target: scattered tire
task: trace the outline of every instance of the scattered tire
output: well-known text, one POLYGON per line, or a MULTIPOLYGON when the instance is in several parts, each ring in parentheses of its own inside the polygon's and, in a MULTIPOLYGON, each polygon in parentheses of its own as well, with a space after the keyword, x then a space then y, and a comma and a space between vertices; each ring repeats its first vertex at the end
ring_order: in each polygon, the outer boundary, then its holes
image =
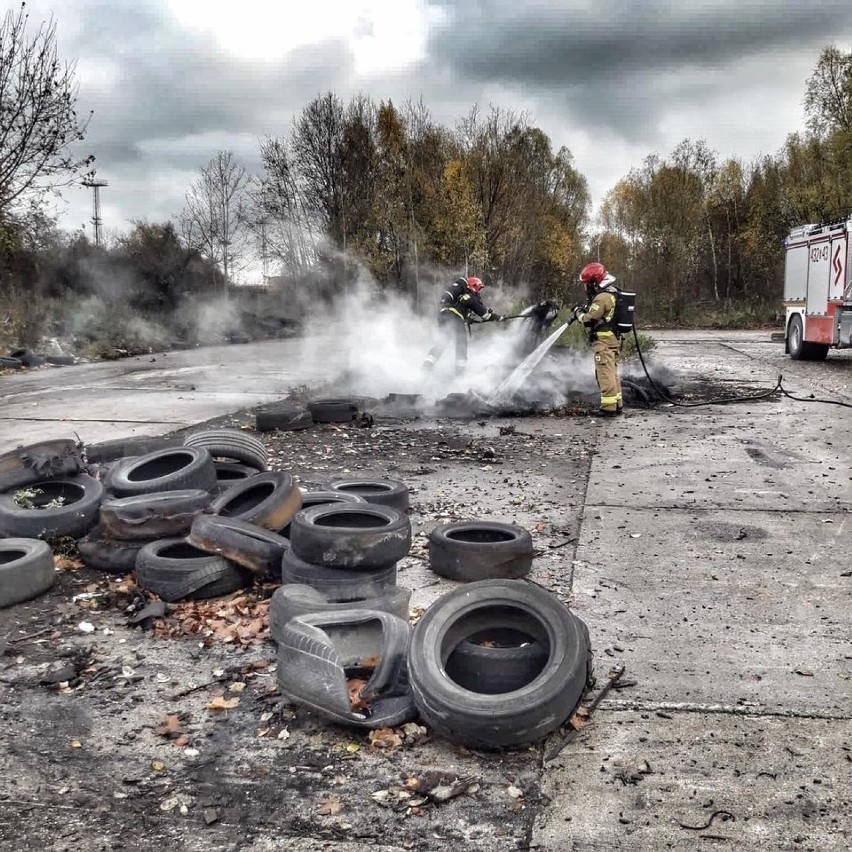
POLYGON ((73 356, 59 355, 49 355, 45 357, 45 361, 49 364, 56 366, 66 366, 73 365, 77 362, 73 356))
POLYGON ((313 418, 310 412, 292 403, 284 402, 269 406, 257 412, 255 416, 256 428, 258 432, 281 431, 295 431, 307 428, 313 425, 313 418))
POLYGON ((435 527, 429 535, 430 564, 433 571, 441 576, 458 581, 468 582, 486 579, 510 579, 522 577, 528 574, 532 566, 533 548, 530 532, 520 527, 505 523, 486 521, 471 521, 445 524, 435 527))
POLYGON ((111 468, 105 480, 105 486, 119 497, 175 490, 195 490, 214 491, 217 486, 215 465, 211 456, 206 450, 196 447, 169 447, 134 458, 130 458, 119 461, 111 468))
POLYGON ((0 534, 23 538, 38 538, 43 535, 81 537, 95 525, 104 490, 100 482, 87 475, 83 474, 77 476, 51 479, 30 484, 27 488, 0 494, 0 534), (24 506, 20 505, 15 499, 25 491, 33 493, 24 506), (52 502, 60 505, 50 506, 52 502))
POLYGON ((26 367, 44 366, 45 359, 30 350, 25 348, 13 350, 9 353, 9 357, 18 360, 26 367))
POLYGON ((138 586, 157 594, 163 601, 172 602, 186 598, 203 599, 216 597, 232 593, 248 585, 252 579, 249 572, 221 557, 209 554, 194 547, 183 538, 169 538, 145 544, 138 553, 135 567, 138 586))
POLYGON ((434 731, 453 742, 477 748, 494 749, 523 745, 539 740, 557 729, 573 712, 587 686, 590 668, 590 645, 586 625, 553 595, 537 585, 521 580, 485 580, 454 589, 432 604, 415 627, 409 652, 409 674, 413 697, 423 719, 434 731), (522 687, 507 693, 485 694, 466 689, 450 678, 444 663, 461 643, 482 631, 506 627, 520 631, 532 637, 547 650, 547 659, 538 676, 522 687))
POLYGON ((242 431, 231 429, 211 429, 191 434, 185 438, 184 445, 206 449, 214 459, 238 462, 249 466, 258 471, 266 471, 268 459, 266 449, 260 440, 242 431))
MULTIPOLYGON (((342 492, 326 491, 303 492, 300 511, 311 507, 317 505, 348 503, 363 503, 368 502, 361 497, 355 494, 350 494, 342 492)), ((290 522, 285 527, 280 530, 279 534, 289 539, 290 531, 290 522)))
POLYGON ((25 446, 0 455, 0 491, 4 491, 54 477, 72 476, 82 471, 84 466, 79 447, 74 441, 67 439, 58 439, 25 446))
POLYGON ((522 631, 504 627, 498 627, 483 630, 462 641, 447 658, 446 669, 448 676, 460 686, 473 692, 487 694, 500 694, 514 691, 523 687, 539 675, 548 659, 547 647, 522 631))
POLYGON ((33 598, 48 590, 55 582, 55 569, 52 549, 46 542, 27 538, 0 538, 0 608, 10 606, 33 598))
POLYGON ((329 489, 349 494, 355 494, 373 504, 390 506, 403 512, 409 508, 409 488, 403 481, 393 479, 347 478, 334 480, 329 483, 329 489))
POLYGON ((216 515, 200 514, 193 521, 188 540, 195 547, 206 552, 222 556, 260 576, 273 575, 278 571, 284 553, 288 546, 287 540, 273 532, 240 520, 216 515))
POLYGON ((139 436, 135 437, 116 439, 86 445, 84 451, 85 456, 89 464, 107 464, 122 459, 145 455, 158 450, 162 450, 181 445, 180 441, 176 439, 157 436, 139 436))
POLYGON ((407 620, 411 590, 397 586, 389 587, 378 596, 341 601, 326 598, 321 592, 308 586, 298 585, 289 585, 281 587, 275 591, 270 601, 269 617, 270 635, 278 643, 284 625, 293 617, 317 613, 334 613, 355 608, 387 612, 407 620))
POLYGON ((256 475, 233 485, 213 501, 209 509, 210 513, 241 520, 274 531, 283 529, 298 511, 302 502, 302 493, 295 485, 291 475, 283 472, 268 471, 256 475))
POLYGON ((104 529, 96 525, 86 536, 78 540, 77 547, 80 558, 88 567, 111 574, 120 575, 131 573, 134 569, 138 553, 146 542, 139 540, 133 541, 113 539, 107 536, 104 529))
POLYGON ((317 399, 307 403, 308 410, 314 422, 319 423, 349 422, 355 418, 358 412, 358 404, 352 399, 317 399))
POLYGON ((410 520, 406 515, 391 507, 368 504, 332 504, 316 506, 298 513, 291 522, 290 539, 293 552, 307 562, 335 568, 369 568, 395 563, 406 556, 410 550, 412 534, 410 520))
POLYGON ((100 523, 108 537, 130 541, 147 541, 185 535, 189 532, 194 518, 210 504, 212 496, 209 492, 193 489, 150 493, 106 500, 100 505, 100 523))
POLYGON ((18 358, 0 357, 0 369, 22 369, 24 365, 18 358))
POLYGON ((374 568, 348 569, 339 569, 306 562, 293 553, 292 548, 288 547, 284 552, 280 561, 281 567, 281 583, 287 584, 305 585, 315 589, 329 599, 343 601, 368 598, 380 595, 390 586, 396 586, 397 570, 395 563, 374 568))

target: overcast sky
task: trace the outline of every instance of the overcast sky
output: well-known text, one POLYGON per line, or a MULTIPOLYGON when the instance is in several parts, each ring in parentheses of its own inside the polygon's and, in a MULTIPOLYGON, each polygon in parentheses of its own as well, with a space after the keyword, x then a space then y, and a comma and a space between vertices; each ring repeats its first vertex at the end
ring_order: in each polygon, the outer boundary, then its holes
MULTIPOLYGON (((330 89, 345 99, 361 90, 379 101, 423 98, 436 120, 452 127, 476 103, 525 110, 558 147, 567 145, 590 185, 595 205, 615 182, 651 152, 667 153, 683 138, 704 139, 723 156, 751 157, 779 150, 787 134, 803 128, 803 88, 822 47, 832 42, 845 51, 852 49, 852 17, 848 0, 485 0, 67 0, 30 0, 27 5, 33 22, 54 14, 62 58, 77 61, 81 112, 93 111, 85 148, 97 157, 98 176, 110 182, 102 192, 102 214, 107 231, 125 230, 134 218, 160 222, 179 213, 188 183, 218 149, 230 149, 252 172, 258 169, 258 139, 288 134, 294 116, 316 95, 330 89)), ((91 191, 71 187, 60 221, 74 229, 91 218, 91 191)))

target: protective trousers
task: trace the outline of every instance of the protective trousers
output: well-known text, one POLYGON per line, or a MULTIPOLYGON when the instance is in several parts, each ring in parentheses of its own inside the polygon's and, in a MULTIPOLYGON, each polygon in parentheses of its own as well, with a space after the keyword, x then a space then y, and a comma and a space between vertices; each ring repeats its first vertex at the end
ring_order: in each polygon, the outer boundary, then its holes
POLYGON ((600 408, 604 411, 616 412, 622 408, 622 391, 618 371, 620 348, 620 340, 613 334, 598 336, 593 345, 596 378, 601 394, 600 408))
POLYGON ((430 367, 435 365, 445 350, 454 342, 455 346, 456 369, 460 371, 466 368, 468 345, 466 323, 459 315, 450 311, 442 311, 438 317, 438 339, 425 359, 425 366, 430 367))

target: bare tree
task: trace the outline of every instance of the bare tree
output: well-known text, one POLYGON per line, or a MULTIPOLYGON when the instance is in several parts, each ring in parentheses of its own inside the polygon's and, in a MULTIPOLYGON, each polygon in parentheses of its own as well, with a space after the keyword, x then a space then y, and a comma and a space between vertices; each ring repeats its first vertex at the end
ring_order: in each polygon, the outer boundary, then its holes
POLYGON ((243 213, 249 179, 244 167, 235 161, 230 151, 220 151, 200 171, 200 178, 193 182, 186 194, 186 205, 181 216, 181 225, 185 242, 192 248, 196 248, 210 260, 221 265, 226 287, 242 256, 247 229, 243 213))
POLYGON ((80 122, 75 110, 77 95, 74 64, 62 63, 57 56, 55 24, 52 19, 41 25, 32 37, 27 34, 28 17, 23 3, 17 12, 7 11, 0 26, 0 216, 4 215, 31 190, 66 185, 81 171, 92 164, 94 157, 75 158, 70 151, 72 144, 84 138, 88 120, 80 122))

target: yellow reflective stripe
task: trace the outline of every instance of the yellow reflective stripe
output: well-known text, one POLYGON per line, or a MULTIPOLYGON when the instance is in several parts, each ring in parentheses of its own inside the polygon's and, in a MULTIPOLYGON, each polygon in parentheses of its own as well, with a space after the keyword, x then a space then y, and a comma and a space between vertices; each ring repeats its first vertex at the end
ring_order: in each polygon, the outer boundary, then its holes
POLYGON ((468 294, 463 294, 459 299, 460 302, 468 301, 470 299, 470 295, 468 294))
POLYGON ((601 337, 615 337, 614 332, 610 331, 600 331, 595 333, 598 335, 596 336, 601 337))
POLYGON ((617 396, 605 396, 601 395, 601 405, 608 405, 617 404, 619 397, 617 396))
POLYGON ((446 308, 441 311, 444 312, 449 312, 454 314, 460 318, 460 319, 464 320, 464 317, 457 309, 453 308, 446 308))

